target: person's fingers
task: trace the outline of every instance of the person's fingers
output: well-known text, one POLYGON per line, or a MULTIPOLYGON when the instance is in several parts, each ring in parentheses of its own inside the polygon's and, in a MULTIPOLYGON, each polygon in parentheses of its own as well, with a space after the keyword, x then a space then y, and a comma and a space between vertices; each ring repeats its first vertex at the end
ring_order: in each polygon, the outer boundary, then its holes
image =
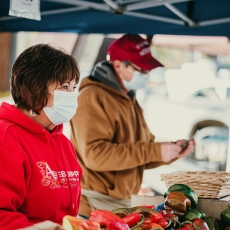
POLYGON ((168 142, 163 142, 165 143, 161 143, 161 147, 162 159, 163 162, 167 162, 179 156, 179 154, 182 150, 182 147, 178 145, 168 142))
POLYGON ((176 157, 179 153, 181 151, 181 147, 175 144, 171 144, 170 147, 170 151, 169 149, 170 152, 168 153, 172 155, 172 157, 176 157))
POLYGON ((182 145, 187 141, 184 139, 182 140, 180 140, 176 141, 176 144, 181 146, 182 145))
POLYGON ((196 146, 196 142, 193 138, 192 142, 193 140, 193 145, 196 146))
POLYGON ((173 144, 172 148, 175 153, 176 154, 177 154, 182 151, 182 147, 178 145, 173 144))
POLYGON ((180 152, 179 157, 184 157, 188 156, 193 153, 195 148, 194 141, 192 140, 190 141, 189 141, 188 145, 185 149, 184 148, 182 152, 180 152))

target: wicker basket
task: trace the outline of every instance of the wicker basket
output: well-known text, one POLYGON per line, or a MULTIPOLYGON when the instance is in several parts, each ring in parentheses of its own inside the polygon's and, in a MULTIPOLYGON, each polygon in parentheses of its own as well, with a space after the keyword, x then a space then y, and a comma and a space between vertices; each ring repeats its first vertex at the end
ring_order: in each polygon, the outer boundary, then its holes
POLYGON ((225 172, 221 171, 217 172, 201 171, 177 171, 179 172, 175 172, 168 174, 162 174, 161 176, 161 180, 165 182, 165 183, 168 189, 172 184, 179 184, 177 183, 185 184, 195 191, 197 195, 197 196, 201 198, 219 198, 217 199, 230 195, 230 173, 225 172))

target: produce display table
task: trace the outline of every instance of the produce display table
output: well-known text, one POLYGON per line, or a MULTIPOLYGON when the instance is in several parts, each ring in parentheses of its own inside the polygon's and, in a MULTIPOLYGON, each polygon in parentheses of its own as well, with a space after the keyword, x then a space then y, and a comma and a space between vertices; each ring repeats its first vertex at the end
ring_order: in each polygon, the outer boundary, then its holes
MULTIPOLYGON (((228 201, 230 201, 230 196, 228 196, 221 199, 217 199, 199 198, 198 201, 198 205, 196 209, 201 211, 205 213, 208 216, 212 216, 219 219, 220 217, 220 213, 226 209, 228 208, 228 201)), ((165 198, 162 196, 156 196, 136 195, 132 195, 131 198, 131 207, 139 206, 144 205, 157 205, 163 202, 164 202, 165 198)))

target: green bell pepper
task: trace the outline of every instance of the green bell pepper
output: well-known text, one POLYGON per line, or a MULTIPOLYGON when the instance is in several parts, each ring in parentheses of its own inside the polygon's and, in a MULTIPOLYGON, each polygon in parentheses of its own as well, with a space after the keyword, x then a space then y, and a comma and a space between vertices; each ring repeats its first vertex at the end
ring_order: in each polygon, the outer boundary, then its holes
POLYGON ((165 191, 164 197, 166 198, 169 193, 177 191, 182 193, 189 198, 191 202, 191 206, 192 208, 196 208, 197 206, 198 201, 198 197, 196 193, 188 186, 184 184, 175 184, 171 186, 167 191, 166 193, 165 191))
POLYGON ((221 230, 223 229, 222 224, 220 220, 214 217, 210 216, 208 218, 207 216, 205 220, 208 225, 209 229, 212 230, 221 230))
POLYGON ((230 227, 230 204, 228 204, 228 208, 226 209, 222 212, 221 212, 220 216, 221 222, 222 223, 224 228, 228 227, 229 225, 230 227))
POLYGON ((185 214, 183 219, 186 220, 192 221, 192 219, 197 218, 205 220, 206 218, 206 217, 205 213, 202 212, 194 209, 191 209, 187 210, 185 214))

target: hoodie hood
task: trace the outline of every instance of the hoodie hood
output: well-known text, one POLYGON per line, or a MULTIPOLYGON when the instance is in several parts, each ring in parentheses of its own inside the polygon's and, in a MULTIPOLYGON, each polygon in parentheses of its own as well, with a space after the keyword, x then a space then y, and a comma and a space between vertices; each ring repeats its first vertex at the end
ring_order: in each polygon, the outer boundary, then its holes
MULTIPOLYGON (((35 134, 42 135, 44 135, 44 131, 45 129, 40 125, 35 122, 24 114, 18 109, 13 105, 11 105, 5 102, 3 102, 0 107, 0 119, 4 119, 16 124, 29 131, 35 134)), ((52 131, 52 135, 55 134, 59 133, 59 134, 63 132, 63 124, 56 126, 55 127, 52 131)))
POLYGON ((117 81, 114 70, 112 64, 107 61, 104 61, 100 62, 94 67, 91 75, 94 79, 107 85, 117 90, 122 92, 122 90, 118 82, 117 81))
POLYGON ((80 91, 84 88, 90 85, 96 85, 110 92, 112 92, 116 94, 121 97, 128 99, 136 97, 135 96, 135 91, 131 90, 126 95, 124 92, 121 88, 116 78, 115 73, 115 72, 111 63, 107 61, 102 61, 97 64, 93 69, 90 77, 83 79, 79 88, 80 91))

